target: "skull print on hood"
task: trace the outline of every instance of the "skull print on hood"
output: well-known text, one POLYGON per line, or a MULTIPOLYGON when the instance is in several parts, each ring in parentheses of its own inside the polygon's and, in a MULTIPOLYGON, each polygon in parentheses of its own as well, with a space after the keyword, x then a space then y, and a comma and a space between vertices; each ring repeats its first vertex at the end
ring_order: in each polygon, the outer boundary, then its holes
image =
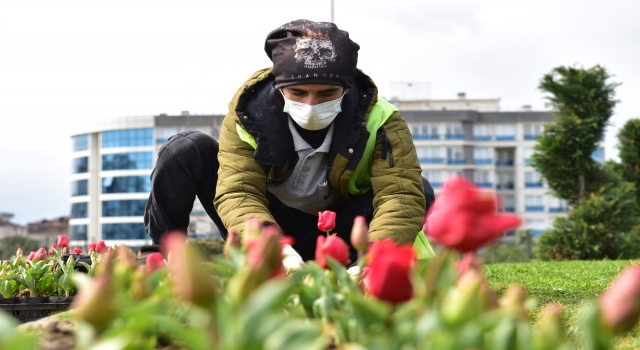
POLYGON ((326 22, 314 22, 300 19, 295 21, 289 22, 272 31, 267 37, 265 44, 265 51, 273 63, 273 71, 277 88, 299 84, 330 84, 350 87, 356 73, 359 45, 350 39, 348 32, 339 29, 334 23, 326 22))

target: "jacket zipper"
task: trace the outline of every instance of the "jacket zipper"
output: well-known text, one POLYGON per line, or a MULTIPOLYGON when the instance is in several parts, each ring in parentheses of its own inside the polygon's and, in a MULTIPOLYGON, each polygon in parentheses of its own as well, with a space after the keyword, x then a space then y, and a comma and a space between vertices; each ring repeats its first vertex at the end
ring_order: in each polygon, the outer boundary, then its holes
POLYGON ((387 159, 387 153, 389 157, 389 165, 392 169, 394 167, 393 152, 391 144, 385 132, 384 127, 380 127, 380 128, 377 133, 382 137, 382 153, 381 158, 383 159, 387 159))

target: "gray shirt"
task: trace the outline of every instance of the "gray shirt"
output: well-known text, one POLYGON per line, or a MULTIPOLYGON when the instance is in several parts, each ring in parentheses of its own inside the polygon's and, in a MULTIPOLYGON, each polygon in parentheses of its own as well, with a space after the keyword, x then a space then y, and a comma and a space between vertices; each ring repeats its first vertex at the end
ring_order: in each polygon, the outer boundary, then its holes
POLYGON ((284 204, 290 207, 295 208, 309 214, 316 215, 335 202, 340 196, 339 191, 332 189, 327 179, 328 171, 328 156, 334 129, 334 123, 330 126, 324 141, 319 148, 313 149, 298 133, 290 117, 288 119, 289 128, 293 137, 294 147, 299 159, 289 177, 280 182, 267 184, 267 190, 278 198, 284 204))

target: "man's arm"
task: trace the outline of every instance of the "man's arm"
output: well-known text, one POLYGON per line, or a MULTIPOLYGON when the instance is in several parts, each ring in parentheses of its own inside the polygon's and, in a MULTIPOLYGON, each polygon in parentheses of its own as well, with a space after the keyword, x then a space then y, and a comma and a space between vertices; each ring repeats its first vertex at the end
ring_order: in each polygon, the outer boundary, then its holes
POLYGON ((400 243, 413 243, 417 234, 421 230, 426 204, 420 166, 413 141, 408 127, 399 112, 395 112, 383 126, 386 137, 390 142, 393 154, 393 168, 390 164, 388 153, 382 160, 383 136, 378 135, 372 157, 372 175, 371 180, 374 193, 374 217, 370 224, 370 240, 377 240, 383 238, 390 238, 400 243))
POLYGON ((234 229, 239 233, 244 234, 244 222, 249 218, 256 218, 267 224, 275 224, 275 220, 268 210, 268 202, 266 198, 266 174, 263 166, 253 158, 254 148, 249 144, 241 139, 236 130, 237 116, 230 111, 223 121, 219 144, 220 149, 218 154, 219 168, 214 205, 227 230, 234 229))

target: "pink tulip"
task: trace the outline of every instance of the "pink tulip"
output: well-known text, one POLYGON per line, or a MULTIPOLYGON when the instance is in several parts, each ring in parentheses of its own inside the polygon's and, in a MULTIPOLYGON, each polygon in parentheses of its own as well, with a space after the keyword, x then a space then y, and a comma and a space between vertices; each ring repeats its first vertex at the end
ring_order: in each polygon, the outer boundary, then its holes
POLYGON ((54 242, 50 247, 48 251, 48 255, 53 256, 54 254, 55 256, 57 252, 55 248, 56 248, 56 244, 54 242))
POLYGON ((337 261, 346 267, 349 263, 349 249, 344 241, 336 235, 330 235, 326 237, 322 235, 317 237, 315 256, 316 262, 321 266, 326 269, 330 268, 327 262, 326 258, 329 257, 337 261))
POLYGON ((32 259, 33 260, 45 260, 47 255, 47 250, 44 249, 46 248, 39 248, 38 251, 36 251, 32 259))
POLYGON ((335 225, 336 213, 331 211, 324 211, 318 213, 318 229, 321 231, 328 233, 334 229, 335 225))
POLYGON ((35 251, 31 251, 28 255, 26 259, 28 261, 30 261, 34 259, 36 253, 35 251))
POLYGON ((413 287, 411 279, 411 269, 416 259, 412 245, 398 245, 392 240, 384 239, 372 243, 367 257, 367 266, 369 270, 366 276, 366 280, 365 284, 368 290, 367 292, 379 299, 395 304, 402 303, 412 298, 413 294, 413 287))
POLYGON ((632 265, 623 270, 615 279, 600 299, 599 306, 604 324, 614 331, 619 332, 625 331, 633 328, 640 318, 640 265, 632 265))
POLYGON ((157 270, 165 267, 165 264, 163 258, 161 254, 157 252, 153 252, 148 255, 145 264, 147 268, 147 273, 152 273, 157 270))
POLYGON ((351 234, 350 238, 352 246, 358 251, 362 251, 367 249, 369 243, 368 230, 366 219, 364 216, 358 216, 354 219, 354 223, 352 227, 351 234))
POLYGON ((68 236, 66 235, 58 235, 58 237, 57 246, 61 248, 66 247, 68 247, 68 236))
POLYGON ((517 215, 500 213, 496 211, 498 201, 495 194, 480 190, 477 186, 462 176, 454 176, 445 182, 442 190, 427 216, 425 231, 440 244, 448 248, 464 253, 474 251, 498 238, 506 231, 518 227, 521 223, 521 219, 517 215))

